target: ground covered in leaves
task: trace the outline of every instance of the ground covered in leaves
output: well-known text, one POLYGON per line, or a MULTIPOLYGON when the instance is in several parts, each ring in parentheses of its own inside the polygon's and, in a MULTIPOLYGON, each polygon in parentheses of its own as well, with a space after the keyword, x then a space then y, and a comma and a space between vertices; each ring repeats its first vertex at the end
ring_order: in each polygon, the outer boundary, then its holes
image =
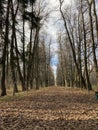
POLYGON ((88 92, 75 89, 66 88, 60 87, 50 87, 48 88, 44 88, 35 92, 25 92, 25 94, 20 94, 16 96, 12 97, 5 97, 0 99, 0 130, 98 130, 98 99, 95 98, 94 92, 88 92))

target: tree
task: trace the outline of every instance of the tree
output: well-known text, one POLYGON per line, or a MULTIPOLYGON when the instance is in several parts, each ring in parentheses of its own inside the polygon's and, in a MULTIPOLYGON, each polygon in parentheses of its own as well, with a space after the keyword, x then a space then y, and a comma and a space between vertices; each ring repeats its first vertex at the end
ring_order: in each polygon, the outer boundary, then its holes
MULTIPOLYGON (((98 43, 98 30, 97 17, 95 4, 95 0, 92 0, 90 4, 89 0, 87 0, 88 6, 89 19, 90 25, 90 34, 92 46, 92 50, 93 56, 94 65, 96 73, 96 79, 98 79, 98 66, 96 54, 96 42, 97 40, 97 45, 98 43), (93 22, 92 11, 92 5, 93 3, 93 8, 95 20, 95 25, 96 35, 96 41, 95 41, 94 28, 93 22)), ((98 82, 97 83, 98 85, 98 82)))
POLYGON ((6 59, 6 51, 8 43, 8 39, 9 29, 9 14, 10 2, 12 1, 8 0, 7 5, 6 17, 5 24, 6 24, 5 31, 4 44, 3 52, 2 57, 2 71, 1 84, 1 91, 2 89, 1 96, 2 96, 6 95, 6 91, 5 80, 5 73, 6 59))
POLYGON ((85 89, 86 85, 85 80, 80 69, 79 68, 76 57, 75 48, 74 50, 74 45, 75 45, 71 38, 70 32, 69 32, 66 19, 62 10, 62 5, 64 1, 60 0, 59 1, 59 7, 62 19, 63 19, 65 29, 68 37, 69 41, 72 51, 74 61, 77 71, 77 72, 81 79, 82 84, 81 84, 85 89))
POLYGON ((82 22, 83 33, 84 45, 84 57, 85 71, 86 75, 87 87, 88 90, 92 90, 92 89, 89 77, 88 70, 87 57, 87 49, 86 36, 86 32, 84 18, 83 9, 83 5, 82 0, 81 1, 81 8, 82 22))

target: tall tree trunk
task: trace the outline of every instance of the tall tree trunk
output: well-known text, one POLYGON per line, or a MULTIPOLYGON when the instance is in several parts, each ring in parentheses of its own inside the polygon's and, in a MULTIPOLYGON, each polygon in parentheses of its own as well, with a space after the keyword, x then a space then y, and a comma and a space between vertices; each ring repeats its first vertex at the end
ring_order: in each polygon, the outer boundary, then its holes
MULTIPOLYGON (((98 85, 98 64, 97 64, 97 58, 96 58, 96 47, 95 48, 94 29, 93 29, 93 20, 92 20, 92 8, 91 7, 92 7, 92 4, 91 3, 89 3, 89 1, 87 1, 88 2, 88 8, 89 8, 90 36, 91 37, 91 43, 92 43, 92 54, 93 54, 93 61, 94 61, 95 72, 96 72, 97 85, 98 85)), ((96 28, 98 28, 97 26, 98 26, 96 22, 98 21, 95 20, 96 28)), ((95 9, 94 9, 95 19, 96 19, 96 13, 95 13, 95 9)), ((98 33, 98 30, 96 29, 96 31, 98 33)), ((94 3, 94 4, 96 4, 94 3)), ((95 5, 94 6, 95 6, 95 5)), ((98 34, 97 34, 98 35, 98 34)), ((98 36, 97 37, 98 37, 98 36)), ((98 40, 98 39, 97 40, 98 40)))
MULTIPOLYGON (((88 0, 89 14, 90 28, 90 34, 92 46, 93 59, 95 68, 96 75, 97 83, 97 88, 98 86, 98 67, 96 55, 96 49, 95 45, 94 32, 93 24, 92 15, 92 5, 91 2, 90 4, 88 0)), ((97 43, 98 45, 98 27, 97 16, 95 6, 95 0, 93 0, 94 10, 95 21, 96 29, 97 43)))
POLYGON ((43 81, 45 86, 47 86, 47 69, 46 56, 45 45, 44 41, 42 44, 43 48, 44 60, 44 81, 43 81))
POLYGON ((8 42, 6 49, 6 54, 7 52, 6 57, 6 62, 7 60, 6 67, 6 83, 8 86, 9 88, 9 44, 8 42))
MULTIPOLYGON (((23 81, 22 91, 25 91, 26 89, 26 83, 25 85, 26 79, 26 72, 25 59, 25 21, 23 16, 23 81)), ((23 14, 24 16, 25 10, 25 5, 24 5, 23 10, 23 14)), ((23 4, 26 4, 24 2, 23 2, 23 4)))
MULTIPOLYGON (((13 46, 14 42, 14 38, 12 33, 12 40, 11 44, 10 57, 11 55, 10 59, 11 69, 12 75, 13 85, 14 83, 13 96, 17 91, 18 93, 17 83, 15 71, 15 67, 14 63, 15 65, 14 60, 14 55, 13 51, 14 45, 13 46)), ((12 32, 13 34, 13 31, 12 32)))
POLYGON ((93 8, 94 15, 95 19, 95 23, 96 31, 97 43, 98 46, 98 20, 96 8, 95 0, 92 0, 93 8))
POLYGON ((87 45, 86 40, 86 32, 85 28, 84 17, 82 4, 82 0, 81 1, 81 7, 82 21, 83 32, 84 44, 84 57, 85 71, 86 75, 87 87, 88 90, 92 90, 92 88, 89 77, 88 70, 87 57, 87 47, 86 43, 87 45))
POLYGON ((36 31, 37 29, 37 35, 36 44, 36 48, 35 49, 36 53, 35 51, 36 59, 35 58, 36 62, 36 64, 35 62, 36 66, 36 88, 38 91, 39 87, 39 29, 41 28, 37 27, 36 31))
POLYGON ((1 96, 2 96, 6 95, 6 91, 5 80, 5 75, 6 61, 6 56, 7 52, 6 51, 8 42, 9 28, 9 12, 10 4, 10 0, 8 0, 7 7, 6 15, 6 19, 5 24, 6 22, 5 32, 4 45, 2 59, 2 71, 1 84, 1 96))
MULTIPOLYGON (((30 39, 29 47, 28 54, 29 55, 27 60, 28 60, 27 64, 28 62, 27 67, 27 77, 26 78, 27 82, 26 80, 27 91, 30 83, 30 80, 32 82, 31 78, 31 76, 29 76, 29 73, 31 69, 31 67, 30 69, 32 57, 31 54, 32 56, 31 50, 32 52, 32 33, 33 31, 31 26, 30 39)), ((31 89, 32 87, 32 86, 30 86, 31 89)), ((31 82, 31 85, 33 84, 31 82)), ((32 6, 32 8, 33 8, 33 7, 32 6)), ((32 78, 33 78, 33 77, 32 76, 32 78)))
POLYGON ((64 69, 63 56, 63 51, 61 43, 61 35, 59 38, 59 44, 60 50, 61 62, 60 60, 61 64, 62 76, 62 86, 65 86, 65 74, 64 69))
POLYGON ((15 67, 14 54, 14 41, 15 35, 14 37, 15 32, 14 28, 15 30, 15 19, 16 15, 15 17, 14 12, 13 4, 12 0, 11 1, 12 9, 11 7, 12 15, 12 22, 13 20, 12 25, 12 38, 11 36, 12 40, 11 38, 11 44, 10 57, 11 70, 12 74, 12 78, 14 86, 13 92, 13 96, 17 91, 18 93, 17 83, 15 71, 15 67))
MULTIPOLYGON (((96 8, 95 4, 95 0, 91 0, 93 1, 93 9, 95 20, 96 32, 97 44, 98 47, 98 20, 96 8)), ((96 76, 97 82, 97 88, 98 86, 98 62, 96 67, 95 65, 96 76)), ((97 59, 96 58, 96 60, 97 60, 97 59)))
MULTIPOLYGON (((82 70, 81 59, 81 47, 82 37, 82 33, 80 25, 79 21, 80 23, 80 14, 79 12, 78 19, 78 36, 79 34, 78 43, 78 60, 79 68, 82 74, 82 70)), ((81 78, 79 74, 79 87, 83 86, 82 85, 81 78)))
MULTIPOLYGON (((31 47, 29 48, 31 52, 31 53, 29 52, 29 57, 30 59, 29 59, 30 60, 28 64, 28 67, 27 67, 27 77, 26 77, 26 85, 27 85, 27 89, 29 87, 29 84, 30 82, 29 81, 31 81, 32 82, 34 77, 33 76, 35 75, 33 74, 34 73, 33 70, 34 70, 34 56, 35 56, 36 37, 37 37, 37 31, 35 35, 35 38, 34 38, 34 45, 33 45, 33 49, 31 49, 31 47), (32 54, 30 55, 30 54, 32 54), (32 50, 32 51, 31 50, 32 50)), ((32 29, 31 29, 31 34, 30 34, 30 42, 31 42, 30 44, 32 43, 32 29)), ((32 86, 30 86, 30 88, 32 88, 32 86)), ((30 45, 31 46, 31 45, 30 45)))

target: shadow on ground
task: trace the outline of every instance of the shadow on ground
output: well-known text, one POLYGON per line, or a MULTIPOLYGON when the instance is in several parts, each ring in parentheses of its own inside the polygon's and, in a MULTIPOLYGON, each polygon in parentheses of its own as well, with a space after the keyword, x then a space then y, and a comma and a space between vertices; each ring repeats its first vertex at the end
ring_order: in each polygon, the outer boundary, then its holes
POLYGON ((53 120, 47 120, 35 119, 25 118, 20 116, 14 117, 16 116, 7 116, 5 117, 0 117, 0 120, 2 120, 0 123, 0 130, 98 130, 98 120, 91 120, 93 119, 85 120, 71 120, 73 119, 69 120, 63 119, 61 118, 53 120))

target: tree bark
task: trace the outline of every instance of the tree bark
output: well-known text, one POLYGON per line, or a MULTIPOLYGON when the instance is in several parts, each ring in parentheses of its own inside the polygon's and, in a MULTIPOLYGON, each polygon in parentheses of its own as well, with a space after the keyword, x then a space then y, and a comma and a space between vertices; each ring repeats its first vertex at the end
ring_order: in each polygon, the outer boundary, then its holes
POLYGON ((87 45, 86 40, 86 32, 85 28, 84 17, 82 4, 82 0, 81 1, 81 7, 82 21, 83 32, 84 44, 84 57, 85 71, 86 75, 87 87, 88 90, 92 90, 92 88, 89 77, 88 70, 87 57, 87 47, 86 43, 87 45))
MULTIPOLYGON (((88 4, 89 11, 89 15, 90 29, 90 35, 91 39, 92 47, 93 58, 94 64, 96 74, 97 84, 97 88, 98 86, 98 65, 96 55, 96 49, 95 42, 94 33, 93 22, 92 18, 93 20, 92 15, 92 3, 88 3, 90 2, 87 0, 88 4)), ((98 28, 97 17, 95 7, 95 0, 93 0, 94 10, 95 22, 96 28, 97 42, 98 44, 98 28)))
POLYGON ((8 43, 9 27, 9 12, 10 4, 10 0, 8 0, 7 7, 6 15, 6 19, 5 24, 6 22, 5 32, 4 45, 2 59, 2 71, 1 84, 1 96, 5 96, 6 95, 6 91, 5 78, 5 72, 6 64, 5 66, 6 62, 6 56, 7 52, 6 51, 8 43))
POLYGON ((14 54, 14 36, 15 38, 14 34, 15 30, 14 31, 15 27, 15 18, 16 16, 14 14, 13 4, 12 0, 11 0, 12 10, 11 8, 12 12, 12 18, 13 22, 12 23, 12 34, 11 39, 12 37, 11 41, 11 45, 10 54, 10 62, 11 66, 12 78, 14 86, 13 93, 13 95, 18 92, 17 83, 15 71, 15 67, 14 54))

